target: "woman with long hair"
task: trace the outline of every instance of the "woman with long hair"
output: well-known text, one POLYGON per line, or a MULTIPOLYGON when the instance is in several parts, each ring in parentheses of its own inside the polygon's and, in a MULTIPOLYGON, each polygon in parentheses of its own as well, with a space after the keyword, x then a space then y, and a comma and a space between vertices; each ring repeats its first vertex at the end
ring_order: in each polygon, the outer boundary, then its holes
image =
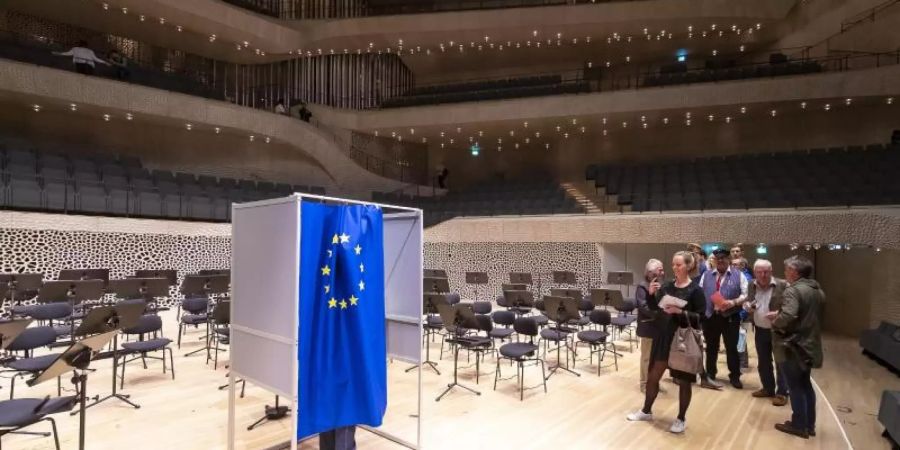
MULTIPOLYGON (((660 322, 661 328, 653 340, 646 388, 644 405, 642 409, 627 415, 628 421, 653 421, 652 408, 660 389, 660 382, 667 368, 670 349, 678 327, 687 327, 689 322, 699 324, 699 318, 706 310, 706 301, 703 292, 697 284, 691 280, 690 273, 695 264, 694 256, 688 251, 679 251, 672 258, 672 268, 675 278, 663 284, 651 283, 648 290, 650 297, 647 303, 651 310, 660 311, 659 302, 667 295, 687 301, 683 308, 668 306, 663 310, 668 316, 660 322)), ((692 397, 692 384, 696 382, 698 375, 671 369, 671 375, 679 386, 679 414, 670 427, 671 433, 683 433, 686 427, 685 416, 692 397)))

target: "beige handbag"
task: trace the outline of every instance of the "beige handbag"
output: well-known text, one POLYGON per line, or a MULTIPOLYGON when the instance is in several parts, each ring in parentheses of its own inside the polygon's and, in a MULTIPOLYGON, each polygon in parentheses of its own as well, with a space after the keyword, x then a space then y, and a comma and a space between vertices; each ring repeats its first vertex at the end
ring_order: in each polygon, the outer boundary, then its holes
POLYGON ((668 363, 669 368, 691 374, 699 374, 703 372, 703 343, 701 330, 692 326, 686 312, 685 317, 687 323, 687 327, 679 327, 676 332, 670 348, 668 363))

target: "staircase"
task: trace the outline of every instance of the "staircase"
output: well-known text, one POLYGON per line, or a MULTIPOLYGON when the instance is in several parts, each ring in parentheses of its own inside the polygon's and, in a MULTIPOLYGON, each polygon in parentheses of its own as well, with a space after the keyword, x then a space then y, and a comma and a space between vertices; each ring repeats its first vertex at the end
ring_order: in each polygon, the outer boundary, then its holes
POLYGON ((595 194, 595 190, 592 183, 584 182, 564 182, 559 184, 564 190, 568 196, 572 198, 585 210, 587 214, 601 214, 605 211, 611 211, 601 206, 600 198, 595 194))

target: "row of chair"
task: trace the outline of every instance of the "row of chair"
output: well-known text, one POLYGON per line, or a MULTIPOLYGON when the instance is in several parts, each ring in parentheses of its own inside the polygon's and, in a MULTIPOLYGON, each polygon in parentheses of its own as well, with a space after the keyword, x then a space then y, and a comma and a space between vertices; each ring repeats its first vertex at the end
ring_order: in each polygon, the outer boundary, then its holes
POLYGON ((590 91, 590 84, 585 81, 568 82, 540 85, 491 89, 462 92, 453 92, 442 94, 430 94, 403 96, 386 99, 381 104, 382 108, 406 107, 447 103, 454 103, 531 97, 586 93, 590 91))
POLYGON ((814 61, 805 61, 803 62, 793 62, 777 64, 758 64, 739 67, 716 69, 706 69, 689 71, 682 73, 668 73, 662 72, 646 76, 643 81, 643 86, 647 87, 664 86, 680 84, 722 81, 791 75, 817 73, 823 70, 821 65, 814 61))

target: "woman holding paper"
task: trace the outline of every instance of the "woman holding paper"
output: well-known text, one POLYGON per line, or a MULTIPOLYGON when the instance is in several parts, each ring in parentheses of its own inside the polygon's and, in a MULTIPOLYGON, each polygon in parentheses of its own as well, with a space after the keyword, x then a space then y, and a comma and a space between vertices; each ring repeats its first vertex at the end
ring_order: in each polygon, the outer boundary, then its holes
MULTIPOLYGON (((699 316, 705 312, 706 302, 703 292, 697 284, 690 279, 690 272, 695 262, 692 253, 685 251, 679 251, 673 256, 672 267, 676 278, 661 285, 657 282, 651 283, 648 290, 651 295, 648 301, 648 307, 652 310, 661 310, 668 314, 667 320, 660 320, 661 328, 653 341, 651 349, 651 359, 646 388, 644 405, 642 409, 627 416, 628 421, 653 421, 652 407, 659 391, 659 384, 668 366, 669 352, 678 327, 686 327, 688 319, 693 323, 699 323, 699 316)), ((685 416, 692 397, 692 383, 696 383, 697 375, 672 369, 670 373, 679 385, 679 415, 669 428, 672 433, 683 433, 685 429, 685 416)))

